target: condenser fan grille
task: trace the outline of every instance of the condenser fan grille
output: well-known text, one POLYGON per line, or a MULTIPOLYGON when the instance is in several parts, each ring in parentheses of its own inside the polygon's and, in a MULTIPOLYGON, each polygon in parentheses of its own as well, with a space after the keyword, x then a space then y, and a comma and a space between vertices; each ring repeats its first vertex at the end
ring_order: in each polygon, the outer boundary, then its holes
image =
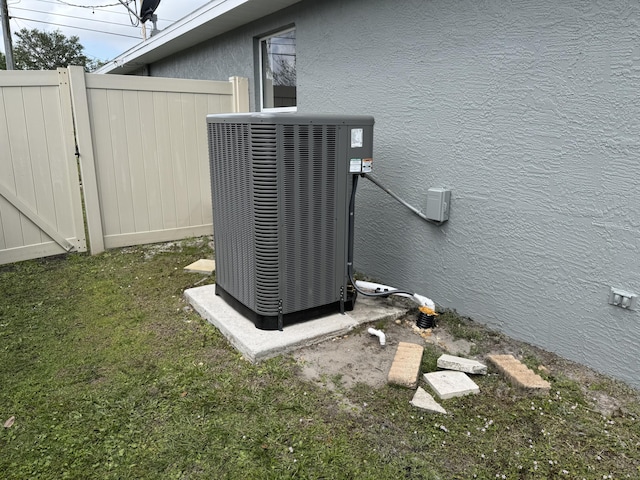
POLYGON ((335 216, 336 206, 336 127, 323 125, 285 125, 283 129, 284 140, 283 157, 283 200, 284 248, 287 254, 284 258, 287 291, 295 293, 286 297, 285 311, 295 311, 310 308, 318 303, 335 301, 335 296, 340 287, 335 284, 336 242, 335 216))
POLYGON ((232 291, 248 305, 255 305, 256 289, 254 284, 256 276, 256 260, 254 240, 254 203, 252 198, 254 173, 252 169, 250 160, 252 156, 249 126, 240 124, 209 124, 209 140, 211 160, 212 197, 214 222, 214 241, 217 258, 227 260, 216 263, 216 282, 226 290, 232 291))
POLYGON ((276 125, 251 125, 251 143, 253 182, 254 232, 256 261, 256 312, 263 315, 277 315, 279 307, 279 256, 278 208, 277 154, 276 125))

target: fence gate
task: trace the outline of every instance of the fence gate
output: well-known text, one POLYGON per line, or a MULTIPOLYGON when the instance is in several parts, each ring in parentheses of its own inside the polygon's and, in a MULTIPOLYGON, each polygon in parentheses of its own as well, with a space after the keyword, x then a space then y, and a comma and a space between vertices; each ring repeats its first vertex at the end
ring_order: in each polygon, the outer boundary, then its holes
POLYGON ((0 264, 76 251, 86 251, 86 244, 74 136, 71 103, 67 68, 54 71, 7 71, 0 74, 0 264))
POLYGON ((233 77, 227 81, 205 81, 148 77, 88 74, 79 66, 54 71, 22 71, 0 72, 0 264, 74 251, 86 251, 88 242, 92 253, 98 253, 107 248, 173 240, 212 233, 212 215, 207 146, 206 114, 248 111, 248 79, 233 77), (85 221, 89 238, 85 238, 85 221))
POLYGON ((248 110, 248 84, 246 79, 233 77, 227 82, 133 76, 85 74, 80 67, 69 67, 90 244, 92 253, 115 247, 173 240, 213 233, 207 141, 206 115, 210 113, 226 113, 248 110))

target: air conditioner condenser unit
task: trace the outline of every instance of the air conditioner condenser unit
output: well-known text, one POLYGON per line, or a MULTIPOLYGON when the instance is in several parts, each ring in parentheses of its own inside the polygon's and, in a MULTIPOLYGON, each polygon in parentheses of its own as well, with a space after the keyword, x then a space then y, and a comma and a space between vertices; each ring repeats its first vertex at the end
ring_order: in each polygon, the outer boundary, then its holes
POLYGON ((344 311, 353 308, 355 292, 349 280, 347 267, 349 244, 349 200, 352 187, 351 175, 371 172, 374 119, 368 116, 307 115, 288 113, 213 114, 207 117, 212 195, 216 268, 216 293, 255 323, 260 329, 281 329, 284 325, 316 317, 326 312, 344 311))

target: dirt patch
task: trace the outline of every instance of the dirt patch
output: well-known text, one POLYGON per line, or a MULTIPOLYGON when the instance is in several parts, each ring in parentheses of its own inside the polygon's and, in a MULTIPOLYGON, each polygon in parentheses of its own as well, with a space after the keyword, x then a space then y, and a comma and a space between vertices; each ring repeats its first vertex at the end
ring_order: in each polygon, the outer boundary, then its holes
POLYGON ((468 357, 476 343, 464 339, 456 338, 444 328, 422 329, 415 327, 415 316, 409 315, 402 319, 386 323, 384 330, 386 341, 384 347, 380 346, 378 337, 369 334, 366 328, 361 328, 347 335, 299 350, 293 355, 301 366, 302 375, 306 378, 332 388, 339 387, 351 388, 359 382, 374 387, 379 387, 387 383, 387 375, 394 358, 399 342, 407 342, 422 345, 431 344, 436 346, 446 353, 468 357))
POLYGON ((624 413, 626 405, 639 399, 639 392, 624 384, 598 373, 583 365, 573 362, 541 349, 490 330, 467 319, 448 321, 444 318, 436 328, 424 330, 415 327, 415 316, 410 314, 399 320, 387 322, 382 328, 386 336, 386 346, 381 347, 377 337, 369 334, 364 326, 350 334, 298 350, 294 356, 300 366, 301 375, 308 380, 315 382, 344 398, 344 403, 348 404, 348 390, 360 383, 379 389, 387 383, 387 376, 399 342, 409 342, 424 345, 435 345, 440 352, 474 359, 484 362, 487 355, 494 353, 512 354, 545 378, 551 380, 565 378, 578 383, 594 411, 608 417, 624 413), (461 334, 469 338, 460 338, 461 334))
POLYGON ((411 330, 402 325, 391 322, 385 326, 386 343, 384 347, 380 346, 378 337, 371 335, 364 329, 359 329, 350 334, 299 350, 293 355, 301 366, 301 373, 305 378, 325 385, 332 389, 339 387, 351 388, 358 383, 362 383, 375 387, 383 386, 387 381, 387 375, 395 354, 398 343, 402 341, 422 344, 422 338, 411 330))

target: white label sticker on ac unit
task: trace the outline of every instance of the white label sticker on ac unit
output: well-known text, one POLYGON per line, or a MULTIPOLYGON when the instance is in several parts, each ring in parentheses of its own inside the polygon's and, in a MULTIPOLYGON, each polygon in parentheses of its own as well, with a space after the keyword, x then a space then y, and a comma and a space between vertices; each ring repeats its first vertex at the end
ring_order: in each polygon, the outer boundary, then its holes
POLYGON ((365 173, 370 173, 372 170, 372 158, 364 158, 366 159, 362 159, 362 172, 365 173))
POLYGON ((361 128, 353 128, 355 129, 351 129, 351 148, 359 148, 363 146, 363 129, 361 128))
POLYGON ((353 158, 351 159, 350 160, 350 165, 349 172, 352 173, 360 173, 362 170, 362 159, 357 158, 353 158))

